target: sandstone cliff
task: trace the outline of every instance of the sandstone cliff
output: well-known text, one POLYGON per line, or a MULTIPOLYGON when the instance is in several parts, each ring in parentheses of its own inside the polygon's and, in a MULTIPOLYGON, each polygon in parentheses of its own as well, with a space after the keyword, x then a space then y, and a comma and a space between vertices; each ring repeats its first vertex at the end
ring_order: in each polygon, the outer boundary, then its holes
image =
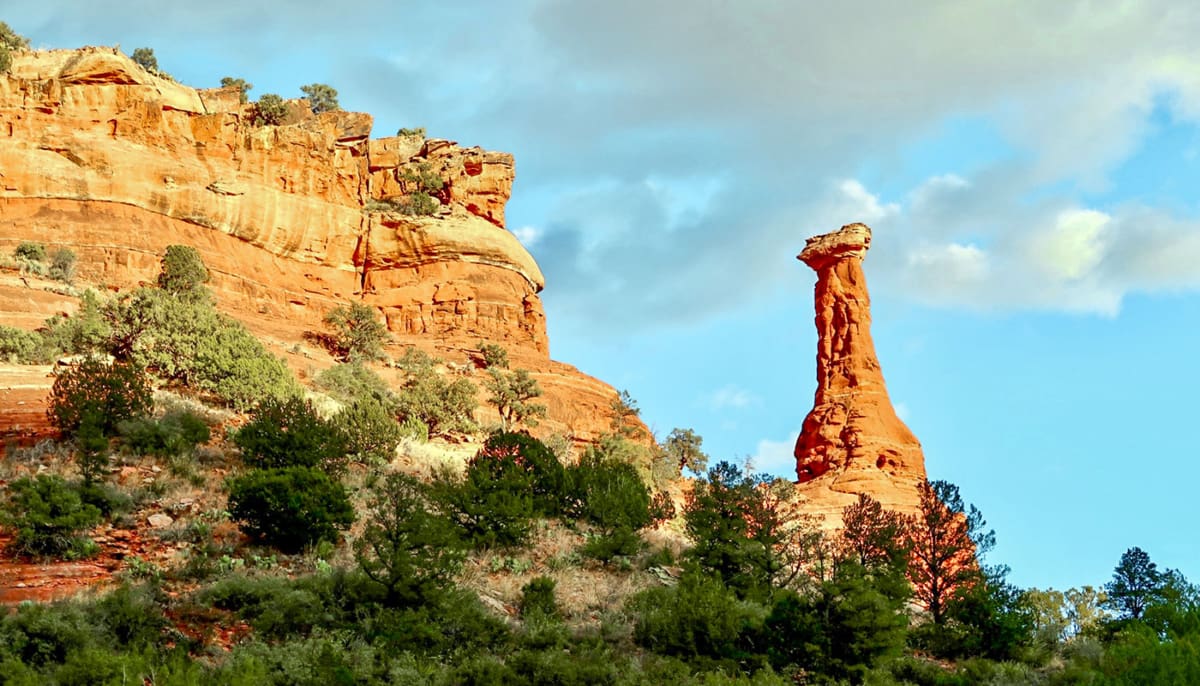
POLYGON ((862 264, 871 242, 871 230, 864 224, 850 224, 833 233, 810 238, 798 258, 818 273, 815 289, 815 321, 817 332, 817 386, 813 408, 806 417, 794 450, 802 493, 826 516, 840 522, 840 508, 853 503, 858 493, 866 493, 890 508, 908 512, 918 505, 917 483, 925 478, 924 458, 919 441, 898 417, 890 401, 870 332, 870 302, 862 264))
POLYGON ((516 362, 533 370, 546 389, 554 428, 586 437, 607 426, 606 410, 615 391, 571 367, 551 361, 540 292, 544 278, 531 256, 504 226, 504 210, 514 178, 513 156, 416 136, 370 139, 372 117, 343 111, 315 114, 297 102, 282 126, 253 126, 251 106, 241 104, 235 89, 197 90, 149 73, 114 48, 85 48, 78 50, 16 51, 10 72, 0 76, 0 251, 9 252, 22 240, 69 247, 78 254, 80 279, 118 292, 152 280, 167 244, 195 245, 213 274, 212 287, 221 306, 281 347, 302 340, 305 331, 321 331, 324 312, 349 300, 361 300, 378 308, 401 343, 415 343, 455 358, 484 340, 506 345, 516 362), (378 211, 382 202, 413 191, 407 178, 419 165, 435 172, 444 183, 435 217, 418 217, 378 211))

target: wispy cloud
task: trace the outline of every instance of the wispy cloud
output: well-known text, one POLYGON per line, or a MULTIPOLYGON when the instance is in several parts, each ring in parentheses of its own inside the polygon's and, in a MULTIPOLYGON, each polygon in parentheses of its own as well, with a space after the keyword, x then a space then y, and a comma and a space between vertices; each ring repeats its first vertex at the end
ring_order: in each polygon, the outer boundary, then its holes
POLYGON ((710 409, 716 411, 728 409, 743 409, 759 403, 759 399, 747 390, 733 385, 728 385, 704 396, 704 400, 710 409))

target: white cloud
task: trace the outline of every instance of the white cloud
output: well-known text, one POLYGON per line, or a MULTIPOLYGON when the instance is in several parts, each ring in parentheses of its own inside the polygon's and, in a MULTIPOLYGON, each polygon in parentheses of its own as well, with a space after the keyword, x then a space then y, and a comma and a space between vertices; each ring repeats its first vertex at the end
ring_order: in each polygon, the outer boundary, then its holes
POLYGON ((1047 276, 1053 279, 1071 281, 1089 276, 1102 260, 1107 246, 1106 231, 1112 219, 1108 214, 1096 210, 1072 209, 1059 213, 1050 229, 1033 237, 1031 242, 1032 258, 1044 271, 1047 276))
POLYGON ((759 402, 758 398, 745 389, 730 385, 724 387, 706 395, 707 404, 713 411, 728 409, 744 409, 759 402))
POLYGON ((768 439, 763 439, 758 442, 755 454, 750 459, 755 472, 769 474, 785 478, 795 479, 796 473, 796 461, 794 455, 795 438, 789 441, 775 441, 768 439))
POLYGON ((542 230, 536 227, 526 225, 512 230, 512 232, 525 247, 529 248, 537 244, 543 234, 542 230))

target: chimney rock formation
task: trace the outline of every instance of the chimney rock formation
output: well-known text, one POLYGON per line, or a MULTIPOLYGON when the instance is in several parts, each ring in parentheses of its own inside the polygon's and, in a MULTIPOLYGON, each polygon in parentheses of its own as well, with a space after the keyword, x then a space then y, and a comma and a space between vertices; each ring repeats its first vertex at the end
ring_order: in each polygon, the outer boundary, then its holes
POLYGON ((898 417, 890 401, 870 333, 870 303, 862 264, 871 241, 871 229, 862 223, 844 225, 839 231, 810 238, 798 258, 817 272, 815 291, 815 322, 818 334, 817 357, 817 386, 813 409, 808 413, 795 448, 797 476, 805 495, 829 517, 840 518, 840 507, 853 502, 858 493, 866 493, 890 508, 908 512, 918 504, 916 484, 925 478, 924 459, 919 441, 898 417))

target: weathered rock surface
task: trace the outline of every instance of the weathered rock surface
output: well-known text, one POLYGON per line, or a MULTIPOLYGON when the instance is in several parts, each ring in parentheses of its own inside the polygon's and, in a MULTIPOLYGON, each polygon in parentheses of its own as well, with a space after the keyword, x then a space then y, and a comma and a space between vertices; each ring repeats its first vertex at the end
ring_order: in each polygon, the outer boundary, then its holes
MULTIPOLYGON (((551 359, 540 292, 545 281, 534 259, 505 227, 504 211, 515 174, 513 156, 414 135, 371 140, 372 117, 344 111, 312 114, 302 101, 292 101, 283 126, 252 126, 252 106, 241 104, 236 88, 197 90, 149 73, 115 49, 90 47, 77 50, 14 51, 11 71, 0 76, 0 253, 9 253, 23 240, 70 248, 79 256, 78 280, 115 292, 154 281, 165 246, 185 243, 197 248, 213 276, 211 287, 221 308, 244 322, 303 376, 323 362, 286 352, 305 341, 305 332, 324 330, 321 319, 330 308, 356 299, 378 307, 399 344, 417 344, 458 363, 483 340, 501 344, 542 383, 551 414, 543 432, 564 431, 586 441, 606 429, 613 388, 551 359), (435 217, 413 217, 387 211, 383 203, 413 191, 412 173, 425 169, 437 174, 444 183, 435 217)), ((0 319, 31 330, 53 312, 74 310, 74 298, 46 292, 38 283, 0 283, 0 319)), ((23 405, 17 424, 27 428, 41 409, 23 405)), ((0 428, 13 423, 0 415, 0 428)))
POLYGON ((325 310, 368 292, 380 301, 397 333, 437 334, 469 340, 482 338, 549 351, 538 293, 544 280, 533 258, 504 227, 504 211, 515 171, 511 155, 413 137, 370 140, 371 116, 346 112, 313 113, 294 106, 285 126, 252 127, 250 106, 240 104, 232 89, 197 90, 151 75, 120 53, 106 47, 75 50, 16 52, 10 73, 0 78, 0 251, 23 239, 70 247, 79 254, 81 277, 123 289, 153 277, 160 251, 169 243, 194 244, 214 271, 213 289, 230 308, 319 324, 325 310), (443 179, 442 208, 436 217, 402 217, 366 211, 368 204, 410 193, 403 175, 424 164, 443 179), (382 291, 399 284, 405 291, 390 298, 382 291), (418 279, 425 287, 417 291, 405 286, 418 279))
POLYGON ((870 332, 870 302, 862 264, 871 241, 871 231, 865 224, 850 224, 833 233, 810 238, 798 258, 817 272, 815 291, 815 320, 817 332, 817 385, 813 409, 808 413, 795 447, 797 475, 803 493, 826 517, 840 522, 840 508, 853 503, 858 493, 866 493, 893 510, 912 511, 918 505, 917 484, 925 478, 924 458, 919 441, 898 417, 890 401, 870 332))

